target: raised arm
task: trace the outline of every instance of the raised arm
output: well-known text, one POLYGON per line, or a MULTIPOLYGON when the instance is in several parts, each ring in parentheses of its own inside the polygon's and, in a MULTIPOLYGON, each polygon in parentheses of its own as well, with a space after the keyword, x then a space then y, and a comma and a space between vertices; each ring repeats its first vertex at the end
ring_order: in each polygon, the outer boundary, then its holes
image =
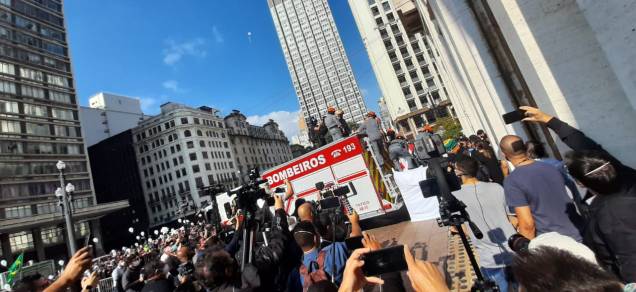
POLYGON ((555 132, 564 143, 574 150, 577 151, 591 150, 603 152, 608 155, 610 154, 600 145, 579 130, 562 121, 555 117, 549 115, 536 108, 525 106, 520 107, 520 109, 525 111, 526 118, 523 121, 535 122, 544 124, 555 132))

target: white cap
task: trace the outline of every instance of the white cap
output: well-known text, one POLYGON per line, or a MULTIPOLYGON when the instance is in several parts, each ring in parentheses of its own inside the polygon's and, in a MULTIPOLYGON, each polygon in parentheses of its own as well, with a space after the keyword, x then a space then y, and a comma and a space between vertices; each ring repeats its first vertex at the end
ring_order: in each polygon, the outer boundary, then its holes
POLYGON ((595 264, 598 264, 595 255, 593 251, 583 244, 578 242, 572 238, 555 232, 548 232, 540 235, 530 241, 529 246, 530 250, 536 249, 542 246, 546 246, 555 248, 561 250, 568 251, 574 255, 584 259, 595 264))

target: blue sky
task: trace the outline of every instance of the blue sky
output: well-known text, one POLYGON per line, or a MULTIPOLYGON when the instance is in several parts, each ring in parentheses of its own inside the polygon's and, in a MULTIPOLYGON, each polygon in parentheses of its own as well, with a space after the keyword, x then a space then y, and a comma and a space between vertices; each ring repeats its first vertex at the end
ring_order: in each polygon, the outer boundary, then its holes
MULTIPOLYGON (((269 118, 275 118, 289 137, 297 131, 294 121, 298 110, 297 100, 268 8, 265 0, 65 0, 65 10, 78 96, 82 105, 86 105, 90 95, 102 91, 141 98, 144 112, 151 114, 157 113, 161 103, 173 101, 195 106, 206 105, 220 109, 224 114, 237 108, 250 117, 249 121, 255 124, 263 123, 269 118)), ((339 31, 357 80, 368 106, 373 110, 377 109, 377 100, 380 94, 369 60, 349 7, 346 0, 329 0, 339 31)))

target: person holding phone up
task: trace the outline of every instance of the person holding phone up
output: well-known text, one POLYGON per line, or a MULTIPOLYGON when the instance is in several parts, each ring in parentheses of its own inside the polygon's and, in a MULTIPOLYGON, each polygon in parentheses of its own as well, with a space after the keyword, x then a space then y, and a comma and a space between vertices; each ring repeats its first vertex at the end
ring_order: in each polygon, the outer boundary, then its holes
POLYGON ((584 231, 584 243, 594 251, 600 264, 605 268, 612 272, 625 282, 636 282, 636 211, 636 170, 624 164, 608 152, 600 145, 580 131, 555 117, 549 115, 536 108, 524 106, 519 109, 526 111, 524 121, 544 124, 558 135, 563 142, 575 151, 567 154, 565 162, 569 173, 578 183, 588 188, 588 197, 595 197, 589 207, 589 216, 584 231))

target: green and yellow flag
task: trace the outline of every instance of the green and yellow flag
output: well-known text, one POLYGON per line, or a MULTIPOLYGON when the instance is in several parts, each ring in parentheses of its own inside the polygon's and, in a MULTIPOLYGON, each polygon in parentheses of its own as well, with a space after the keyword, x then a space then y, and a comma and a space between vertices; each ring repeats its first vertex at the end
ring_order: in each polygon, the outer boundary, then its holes
POLYGON ((12 285, 15 278, 17 274, 20 270, 23 264, 23 259, 24 253, 21 253, 18 257, 13 263, 10 267, 8 271, 7 277, 6 279, 8 284, 12 285))

